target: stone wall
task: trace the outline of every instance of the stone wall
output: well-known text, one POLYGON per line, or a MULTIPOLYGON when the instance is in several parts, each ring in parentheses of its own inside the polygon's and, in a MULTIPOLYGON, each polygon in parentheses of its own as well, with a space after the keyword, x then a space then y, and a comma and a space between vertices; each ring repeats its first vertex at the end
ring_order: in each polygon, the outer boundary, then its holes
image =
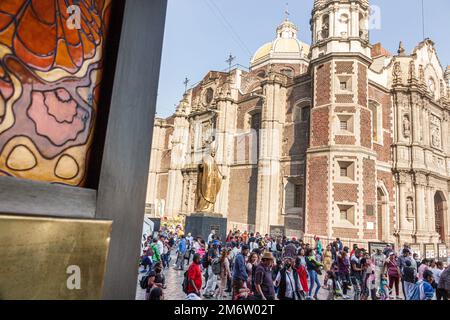
POLYGON ((328 169, 328 156, 320 156, 318 157, 312 157, 308 159, 308 167, 307 171, 308 177, 308 187, 307 210, 308 213, 307 218, 307 228, 306 232, 309 234, 327 235, 328 215, 328 181, 330 173, 328 169))
POLYGON ((256 204, 257 172, 257 167, 245 167, 235 167, 231 168, 229 195, 228 198, 229 203, 228 208, 228 214, 229 226, 234 222, 241 224, 255 225, 256 209, 256 204))

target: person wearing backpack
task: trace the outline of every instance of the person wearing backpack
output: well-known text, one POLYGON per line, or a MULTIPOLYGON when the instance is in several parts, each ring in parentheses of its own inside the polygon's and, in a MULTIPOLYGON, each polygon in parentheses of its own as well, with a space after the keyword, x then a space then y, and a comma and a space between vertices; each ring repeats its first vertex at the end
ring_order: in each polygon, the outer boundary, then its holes
POLYGON ((248 275, 245 264, 246 262, 246 257, 249 251, 249 247, 246 245, 242 245, 241 249, 241 253, 236 256, 233 270, 232 291, 233 301, 239 293, 241 289, 246 287, 246 282, 248 278, 248 275))
POLYGON ((217 263, 218 262, 213 260, 220 258, 219 257, 219 252, 218 248, 220 244, 220 240, 213 240, 212 246, 209 250, 208 248, 207 259, 207 265, 208 263, 207 270, 207 280, 204 295, 202 295, 206 298, 211 298, 213 295, 215 291, 217 283, 217 275, 213 273, 212 264, 213 262, 217 263))
POLYGON ((200 267, 201 263, 201 259, 199 254, 194 254, 193 261, 184 275, 184 279, 182 287, 183 287, 183 292, 188 296, 194 294, 200 298, 201 296, 202 280, 202 276, 200 267))
POLYGON ((405 263, 402 273, 402 279, 404 286, 404 290, 405 300, 410 300, 410 296, 415 284, 417 275, 417 270, 412 265, 412 264, 411 260, 407 259, 404 263, 405 263))

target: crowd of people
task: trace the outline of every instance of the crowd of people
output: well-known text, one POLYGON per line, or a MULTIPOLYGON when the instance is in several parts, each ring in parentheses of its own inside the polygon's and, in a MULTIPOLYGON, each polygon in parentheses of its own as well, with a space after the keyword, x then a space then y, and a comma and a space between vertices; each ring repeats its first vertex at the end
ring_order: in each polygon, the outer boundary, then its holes
POLYGON ((220 240, 213 230, 206 240, 192 237, 190 233, 186 235, 162 230, 157 237, 147 239, 140 263, 145 274, 141 280, 141 287, 146 289, 146 299, 162 299, 165 286, 165 278, 163 270, 171 267, 171 252, 176 253, 172 268, 185 271, 180 290, 184 292, 188 300, 213 299, 250 300, 317 300, 322 299, 333 300, 337 299, 372 300, 447 300, 450 293, 450 267, 444 268, 443 262, 426 259, 420 259, 407 243, 397 252, 389 245, 383 248, 378 248, 372 253, 356 244, 350 248, 345 246, 339 238, 324 246, 321 239, 315 236, 312 245, 296 238, 278 237, 245 232, 229 232, 226 239, 220 240))

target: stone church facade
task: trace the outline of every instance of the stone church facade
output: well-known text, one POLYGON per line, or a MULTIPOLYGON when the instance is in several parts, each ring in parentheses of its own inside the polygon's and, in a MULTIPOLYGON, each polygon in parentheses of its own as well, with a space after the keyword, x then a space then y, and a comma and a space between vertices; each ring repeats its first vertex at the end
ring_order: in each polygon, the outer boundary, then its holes
POLYGON ((325 238, 344 238, 360 242, 381 241, 396 243, 449 243, 450 218, 448 208, 450 173, 450 68, 441 65, 432 41, 428 39, 420 43, 411 54, 407 54, 401 44, 397 54, 392 55, 379 44, 372 45, 369 41, 369 4, 367 0, 349 0, 343 1, 315 0, 311 21, 312 41, 310 45, 298 41, 298 28, 287 19, 276 29, 276 38, 259 49, 252 58, 249 70, 234 69, 227 72, 211 71, 197 84, 185 93, 174 114, 168 118, 155 120, 147 199, 149 212, 159 217, 166 216, 188 215, 194 212, 197 167, 210 141, 214 139, 217 146, 216 159, 224 179, 214 211, 227 217, 229 229, 252 230, 267 233, 282 230, 288 235, 306 236, 319 235, 325 238))

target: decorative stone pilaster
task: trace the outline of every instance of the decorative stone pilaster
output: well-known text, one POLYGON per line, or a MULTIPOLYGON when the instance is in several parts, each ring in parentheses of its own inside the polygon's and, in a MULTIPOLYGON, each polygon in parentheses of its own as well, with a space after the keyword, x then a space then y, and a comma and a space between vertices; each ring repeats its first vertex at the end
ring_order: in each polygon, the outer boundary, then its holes
POLYGON ((178 108, 175 114, 174 125, 174 129, 171 143, 172 145, 170 168, 168 172, 168 181, 166 205, 166 213, 169 217, 173 217, 181 213, 183 200, 183 179, 182 170, 186 163, 186 157, 188 149, 189 139, 189 122, 187 118, 187 110, 188 108, 187 95, 185 95, 178 108))
POLYGON ((415 236, 416 242, 422 243, 426 242, 428 232, 427 231, 426 212, 428 212, 427 207, 427 178, 424 174, 420 173, 414 173, 414 183, 416 206, 416 228, 414 236, 415 236))
POLYGON ((270 232, 270 226, 274 226, 279 225, 280 209, 280 194, 279 189, 281 184, 280 169, 280 163, 282 148, 282 132, 285 120, 286 108, 286 98, 285 77, 274 72, 270 72, 266 80, 262 83, 265 100, 263 105, 261 118, 260 151, 258 166, 257 209, 256 212, 256 229, 263 234, 270 232))
POLYGON ((216 132, 215 134, 217 145, 216 161, 222 174, 225 178, 222 182, 222 186, 219 192, 215 206, 215 212, 220 214, 224 217, 227 217, 228 213, 228 199, 230 183, 230 166, 233 162, 233 154, 234 136, 236 132, 237 111, 238 106, 234 97, 237 93, 237 88, 234 88, 232 83, 227 84, 217 100, 217 112, 216 132))

